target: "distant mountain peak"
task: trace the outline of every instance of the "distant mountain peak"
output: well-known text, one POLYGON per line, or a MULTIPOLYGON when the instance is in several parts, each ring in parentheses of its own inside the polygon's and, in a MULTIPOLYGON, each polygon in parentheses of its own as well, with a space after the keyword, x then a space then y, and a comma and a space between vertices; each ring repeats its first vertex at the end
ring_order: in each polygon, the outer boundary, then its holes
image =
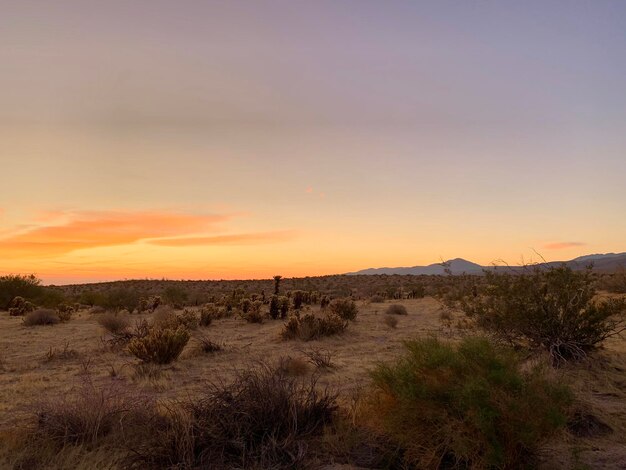
MULTIPOLYGON (((398 275, 445 275, 448 270, 453 274, 482 274, 486 270, 492 269, 492 267, 482 266, 473 262, 458 257, 441 262, 431 264, 427 266, 397 267, 371 268, 349 273, 349 275, 370 275, 375 274, 398 275)), ((572 260, 542 263, 538 264, 545 267, 556 266, 564 263, 575 269, 581 269, 588 264, 593 264, 596 270, 604 272, 610 272, 622 267, 626 267, 626 252, 620 253, 592 254, 578 257, 572 260)))

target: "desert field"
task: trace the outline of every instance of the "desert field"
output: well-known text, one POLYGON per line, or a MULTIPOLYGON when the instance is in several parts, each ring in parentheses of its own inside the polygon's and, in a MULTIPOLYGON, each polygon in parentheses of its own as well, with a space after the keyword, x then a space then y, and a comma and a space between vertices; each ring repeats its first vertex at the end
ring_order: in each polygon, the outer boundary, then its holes
MULTIPOLYGON (((476 333, 462 325, 462 313, 451 311, 434 297, 371 302, 367 300, 357 301, 358 315, 341 334, 308 341, 282 339, 281 334, 286 320, 266 318, 262 323, 249 323, 239 314, 213 320, 209 326, 195 328, 179 359, 167 365, 143 365, 122 346, 110 344, 111 335, 97 321, 105 313, 90 313, 89 308, 75 312, 70 321, 49 326, 26 327, 21 317, 0 313, 0 328, 3 333, 0 343, 0 433, 5 443, 2 468, 29 468, 17 463, 8 444, 16 434, 27 433, 36 418, 37 404, 77 393, 86 377, 96 388, 119 384, 139 395, 146 395, 166 403, 193 398, 206 389, 208 383, 229 383, 241 371, 257 367, 261 364, 282 364, 287 373, 301 380, 316 378, 317 386, 337 392, 339 407, 348 412, 371 382, 370 373, 378 364, 393 362, 404 353, 403 341, 434 336, 452 342, 476 333), (326 355, 332 366, 318 368, 308 357, 317 352, 326 355), (221 346, 221 350, 207 353, 201 350, 201 338, 208 339, 221 346), (405 306, 407 315, 387 315, 386 309, 392 304, 405 306), (391 316, 397 321, 386 320, 391 316)), ((602 422, 600 431, 591 426, 578 432, 562 431, 542 448, 540 454, 541 468, 621 469, 626 461, 626 345, 626 338, 614 337, 605 342, 605 346, 586 361, 565 366, 551 373, 575 390, 577 405, 602 422)), ((84 467, 108 468, 107 455, 100 449, 79 458, 67 456, 49 468, 68 468, 79 463, 84 467)), ((335 461, 330 457, 318 461, 318 468, 357 468, 348 463, 335 461)), ((127 315, 132 322, 148 320, 169 307, 162 307, 157 312, 127 315)), ((304 306, 303 311, 321 314, 319 306, 304 306)))

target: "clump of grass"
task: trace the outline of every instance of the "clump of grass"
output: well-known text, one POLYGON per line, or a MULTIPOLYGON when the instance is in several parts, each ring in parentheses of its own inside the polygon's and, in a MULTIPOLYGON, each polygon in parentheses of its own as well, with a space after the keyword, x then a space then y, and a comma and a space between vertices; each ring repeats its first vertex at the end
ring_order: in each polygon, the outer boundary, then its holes
POLYGON ((28 313, 24 316, 23 323, 24 325, 29 327, 33 326, 46 325, 53 325, 58 324, 60 320, 56 311, 52 309, 38 309, 28 313))
POLYGON ((78 351, 71 348, 70 347, 69 341, 66 341, 62 348, 58 348, 50 347, 48 351, 45 356, 45 361, 49 362, 57 360, 64 360, 77 358, 79 355, 78 351))
POLYGON ((200 345, 200 350, 204 353, 211 353, 223 350, 223 346, 213 341, 206 336, 202 335, 199 335, 196 337, 200 345))
POLYGON ((436 338, 406 342, 407 356, 397 363, 379 366, 373 373, 373 390, 364 407, 362 418, 368 429, 384 438, 400 451, 405 465, 414 468, 524 468, 532 464, 540 444, 566 424, 566 415, 571 402, 571 395, 567 388, 548 379, 544 369, 537 365, 522 372, 519 358, 511 350, 501 349, 482 338, 467 338, 457 346, 441 343, 436 338))
POLYGON ((319 369, 332 369, 337 368, 332 359, 332 352, 328 350, 316 349, 312 349, 308 351, 302 351, 303 353, 314 366, 319 369))
POLYGON ((37 424, 33 434, 34 439, 42 443, 52 443, 57 449, 69 445, 86 445, 93 446, 108 437, 122 439, 128 435, 128 430, 135 426, 145 426, 148 422, 150 401, 145 397, 121 388, 119 383, 112 382, 98 387, 87 375, 79 388, 68 394, 43 402, 36 406, 37 424))
POLYGON ((325 426, 332 422, 337 410, 336 397, 326 390, 319 390, 313 378, 308 382, 280 373, 273 367, 262 365, 241 373, 232 384, 211 384, 201 397, 195 400, 167 409, 165 419, 156 420, 145 440, 133 450, 130 465, 134 468, 210 468, 214 469, 251 468, 293 469, 302 467, 308 456, 307 443, 321 434, 325 426))
POLYGON ((317 339, 322 337, 335 335, 344 332, 348 325, 348 322, 337 315, 331 313, 320 317, 311 314, 299 315, 292 315, 285 324, 281 336, 285 339, 300 339, 306 341, 317 339))
POLYGON ((400 304, 392 304, 387 307, 387 308, 385 312, 387 315, 406 315, 408 314, 407 310, 405 306, 400 304))
POLYGON ((99 316, 97 321, 99 325, 103 327, 105 330, 114 335, 118 335, 122 334, 127 331, 130 326, 130 322, 127 316, 116 313, 109 312, 103 314, 99 316))
POLYGON ((345 320, 354 321, 358 313, 358 309, 355 302, 350 299, 336 299, 331 301, 329 305, 329 309, 331 313, 336 315, 345 320))
POLYGON ((396 328, 398 324, 398 320, 396 316, 390 315, 385 315, 384 319, 384 323, 389 327, 395 329, 396 328))
POLYGON ((132 338, 128 345, 128 351, 143 362, 159 364, 167 364, 172 362, 178 358, 182 352, 190 337, 189 332, 183 327, 178 327, 177 329, 152 327, 146 336, 132 338))

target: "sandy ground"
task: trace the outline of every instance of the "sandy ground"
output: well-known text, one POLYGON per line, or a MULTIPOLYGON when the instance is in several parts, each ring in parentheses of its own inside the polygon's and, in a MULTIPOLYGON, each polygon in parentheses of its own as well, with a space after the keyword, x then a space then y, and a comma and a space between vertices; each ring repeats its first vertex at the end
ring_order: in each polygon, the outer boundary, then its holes
MULTIPOLYGON (((137 378, 135 370, 136 360, 122 350, 113 350, 104 343, 105 332, 97 323, 97 315, 79 311, 69 323, 52 326, 24 327, 21 318, 0 314, 0 432, 24 422, 37 401, 65 393, 78 386, 86 370, 100 381, 123 380, 163 398, 183 398, 193 395, 205 387, 207 381, 230 380, 237 369, 245 368, 257 361, 272 361, 284 356, 306 359, 304 351, 318 349, 330 351, 337 368, 321 372, 318 383, 340 391, 343 400, 349 401, 354 392, 368 383, 368 373, 378 362, 390 360, 403 353, 402 341, 420 336, 456 337, 458 333, 442 325, 439 317, 441 310, 440 304, 432 298, 400 301, 408 310, 408 316, 397 316, 397 328, 388 327, 384 321, 387 304, 360 304, 359 316, 343 335, 307 342, 281 340, 282 320, 268 320, 261 324, 249 324, 237 317, 216 320, 207 328, 201 328, 196 332, 224 345, 224 351, 208 354, 199 353, 197 341, 193 337, 178 362, 164 367, 157 379, 137 378), (65 349, 67 354, 49 358, 50 352, 62 353, 65 349)), ((610 340, 593 362, 568 368, 560 372, 561 378, 572 383, 584 402, 615 431, 610 435, 592 438, 575 438, 565 433, 545 451, 545 468, 591 468, 626 469, 626 339, 610 340)), ((316 369, 311 365, 308 373, 312 374, 316 369)))

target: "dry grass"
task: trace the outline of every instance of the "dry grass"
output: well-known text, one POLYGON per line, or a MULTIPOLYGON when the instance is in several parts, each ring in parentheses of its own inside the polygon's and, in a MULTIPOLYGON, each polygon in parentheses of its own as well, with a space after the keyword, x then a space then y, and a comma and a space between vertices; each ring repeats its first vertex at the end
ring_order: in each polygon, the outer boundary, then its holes
MULTIPOLYGON (((71 323, 54 328, 25 328, 20 318, 0 312, 0 354, 4 362, 4 370, 0 375, 0 468, 11 468, 18 455, 16 451, 8 453, 3 446, 13 439, 24 440, 16 434, 17 425, 27 419, 29 406, 45 396, 63 396, 72 392, 74 379, 82 374, 83 362, 90 360, 95 383, 112 381, 133 384, 162 401, 177 401, 202 396, 206 391, 206 378, 210 377, 229 385, 236 379, 236 371, 247 368, 252 357, 275 362, 282 356, 296 357, 303 354, 301 341, 279 341, 284 322, 268 321, 261 324, 249 324, 237 316, 222 315, 214 320, 210 330, 211 341, 229 346, 218 354, 194 355, 185 353, 172 365, 161 367, 149 365, 150 371, 137 372, 124 349, 104 347, 100 339, 103 333, 96 316, 85 310, 75 313, 71 323), (47 350, 61 350, 67 340, 79 356, 62 360, 41 361, 47 350)), ((612 338, 587 361, 561 369, 565 381, 573 383, 577 395, 588 407, 589 412, 613 429, 613 433, 602 436, 578 438, 567 433, 550 443, 548 448, 541 452, 543 470, 580 468, 617 470, 626 458, 623 437, 626 433, 626 383, 623 378, 626 367, 626 341, 622 338, 612 338)), ((351 390, 368 385, 368 372, 376 363, 393 361, 403 350, 403 341, 418 337, 443 333, 454 338, 466 334, 455 327, 444 331, 439 320, 440 304, 432 298, 399 300, 412 314, 401 318, 402 328, 393 329, 386 326, 380 315, 380 305, 359 303, 359 318, 343 334, 315 339, 305 345, 331 354, 335 370, 319 369, 318 386, 330 387, 340 393, 340 403, 351 423, 351 390)), ((59 468, 120 468, 126 453, 112 448, 71 446, 46 454, 49 462, 53 460, 59 468)), ((379 459, 382 442, 367 442, 358 433, 350 438, 350 432, 339 437, 341 441, 352 439, 361 443, 344 463, 375 468, 385 465, 379 459)), ((131 317, 139 322, 152 323, 152 314, 143 313, 131 317)), ((324 312, 312 310, 315 315, 323 316, 324 312)))
POLYGON ((33 326, 40 326, 53 325, 57 324, 61 321, 56 311, 51 309, 38 309, 28 313, 24 316, 23 323, 26 326, 32 327, 33 326))
POLYGON ((119 335, 126 331, 130 326, 130 321, 128 316, 118 313, 109 312, 105 313, 98 317, 97 321, 99 325, 103 327, 105 330, 114 335, 119 335))

